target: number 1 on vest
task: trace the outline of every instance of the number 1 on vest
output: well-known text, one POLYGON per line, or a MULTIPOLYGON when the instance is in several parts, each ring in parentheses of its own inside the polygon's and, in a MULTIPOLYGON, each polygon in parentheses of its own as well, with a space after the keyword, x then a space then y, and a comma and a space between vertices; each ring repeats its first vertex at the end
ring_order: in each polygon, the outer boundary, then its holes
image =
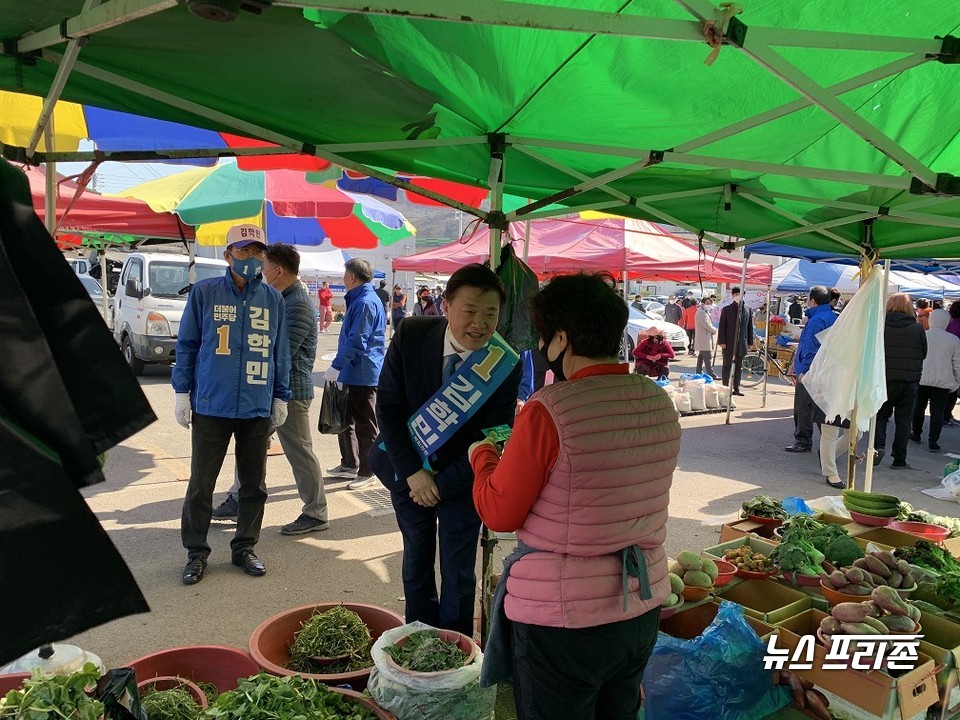
POLYGON ((230 325, 221 325, 216 330, 219 340, 218 346, 215 352, 218 355, 230 355, 229 338, 230 325))
POLYGON ((505 354, 503 349, 495 345, 488 345, 488 354, 484 360, 473 365, 473 370, 485 383, 490 381, 492 372, 505 354))

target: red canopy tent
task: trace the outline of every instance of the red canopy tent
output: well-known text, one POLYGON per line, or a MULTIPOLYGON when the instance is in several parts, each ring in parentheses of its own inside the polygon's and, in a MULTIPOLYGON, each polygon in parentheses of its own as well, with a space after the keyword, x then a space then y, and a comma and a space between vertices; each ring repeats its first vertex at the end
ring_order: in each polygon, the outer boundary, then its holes
MULTIPOLYGON (((701 255, 696 248, 658 225, 641 220, 617 218, 587 219, 577 217, 531 221, 527 264, 541 277, 580 271, 611 271, 619 277, 625 270, 630 279, 660 279, 678 282, 695 282, 702 280, 730 283, 740 283, 743 267, 742 261, 714 255, 715 251, 701 255)), ((489 229, 483 229, 464 241, 458 241, 419 254, 393 259, 393 270, 448 274, 469 263, 485 261, 489 255, 489 229)), ((767 286, 772 282, 772 265, 747 263, 747 284, 767 286)), ((509 232, 518 257, 522 257, 524 223, 512 223, 509 232)))
MULTIPOLYGON (((78 245, 80 238, 73 233, 81 232, 175 239, 181 239, 181 228, 185 239, 194 239, 194 227, 187 225, 180 226, 175 214, 154 212, 144 201, 104 197, 89 189, 84 190, 70 208, 78 186, 71 181, 63 179, 58 184, 58 193, 56 201, 58 228, 56 233, 58 244, 64 246, 78 245)), ((24 169, 29 182, 34 209, 41 219, 45 221, 45 174, 43 168, 28 167, 24 169)))

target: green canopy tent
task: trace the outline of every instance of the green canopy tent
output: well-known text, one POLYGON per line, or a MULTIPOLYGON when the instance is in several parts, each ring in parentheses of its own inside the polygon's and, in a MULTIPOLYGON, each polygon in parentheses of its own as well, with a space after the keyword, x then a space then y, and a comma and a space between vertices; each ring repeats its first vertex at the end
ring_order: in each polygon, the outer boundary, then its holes
MULTIPOLYGON (((377 166, 492 187, 492 211, 459 208, 484 218, 495 231, 509 222, 567 211, 541 208, 549 203, 669 222, 719 242, 713 233, 740 237, 738 246, 764 241, 878 257, 960 257, 960 105, 960 41, 954 37, 960 17, 952 5, 938 0, 901 3, 753 0, 723 11, 703 0, 597 0, 518 2, 499 0, 285 0, 278 2, 187 0, 53 0, 41 4, 0 0, 6 40, 0 58, 0 87, 255 136, 403 185, 377 166), (502 192, 540 200, 510 212, 499 210, 502 192), (236 17, 234 22, 211 23, 202 16, 236 17)), ((78 159, 80 154, 36 153, 37 160, 78 159)))

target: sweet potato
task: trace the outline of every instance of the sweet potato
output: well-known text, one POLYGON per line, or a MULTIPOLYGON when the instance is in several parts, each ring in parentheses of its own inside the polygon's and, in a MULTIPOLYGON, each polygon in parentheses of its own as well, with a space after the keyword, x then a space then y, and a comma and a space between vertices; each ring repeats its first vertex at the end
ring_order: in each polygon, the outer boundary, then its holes
POLYGON ((886 564, 889 569, 897 569, 898 560, 891 551, 880 551, 870 554, 886 564))
MULTIPOLYGON (((876 630, 881 633, 886 633, 887 629, 886 625, 881 621, 883 620, 871 617, 866 617, 863 622, 866 624, 872 626, 876 630)), ((894 617, 893 615, 888 617, 894 617)))
POLYGON ((832 715, 829 710, 829 702, 824 694, 815 689, 805 690, 805 697, 808 712, 812 712, 815 716, 824 720, 832 720, 832 715))
POLYGON ((882 616, 883 611, 877 603, 872 600, 861 603, 868 608, 868 617, 878 618, 882 616))
POLYGON ((892 615, 905 616, 908 614, 907 605, 895 590, 887 586, 882 586, 874 589, 871 595, 871 599, 879 605, 884 610, 892 615))
POLYGON ((859 622, 857 623, 841 623, 841 627, 844 633, 854 635, 863 635, 882 634, 875 627, 865 622, 859 622))
POLYGON ((844 602, 836 605, 831 609, 830 614, 835 618, 841 622, 854 623, 862 622, 868 617, 870 610, 866 603, 844 602))
MULTIPOLYGON (((794 705, 798 710, 802 711, 806 709, 806 703, 805 692, 799 677, 793 673, 789 673, 786 679, 792 694, 794 705)), ((788 673, 781 673, 781 678, 782 676, 788 673)))
POLYGON ((866 557, 867 564, 870 572, 875 573, 885 578, 889 577, 891 570, 881 559, 872 555, 866 557))
POLYGON ((865 556, 857 559, 853 563, 853 567, 862 569, 869 570, 865 556))
POLYGON ((840 589, 850 583, 842 570, 834 570, 829 576, 831 582, 835 589, 840 589))
POLYGON ((887 579, 887 583, 890 587, 895 588, 899 588, 901 585, 903 580, 903 576, 900 572, 896 570, 892 570, 890 575, 887 579))
POLYGON ((849 582, 854 584, 858 584, 864 581, 864 572, 859 568, 851 567, 845 569, 843 572, 849 582))
POLYGON ((873 573, 868 573, 874 586, 881 586, 887 584, 886 578, 880 575, 873 573))
POLYGON ((897 564, 897 570, 905 577, 910 576, 911 572, 911 566, 907 561, 902 559, 898 559, 897 564))
POLYGON ((841 625, 840 620, 832 616, 827 616, 822 619, 819 627, 822 633, 829 635, 835 634, 841 632, 841 625))
POLYGON ((916 622, 909 617, 893 615, 888 615, 879 619, 880 623, 892 632, 901 632, 908 633, 913 631, 916 627, 916 622))
POLYGON ((870 596, 874 588, 864 583, 855 585, 851 584, 839 589, 839 591, 847 594, 861 596, 870 596))
POLYGON ((906 602, 909 617, 914 621, 919 623, 921 618, 921 613, 920 608, 910 602, 906 602))

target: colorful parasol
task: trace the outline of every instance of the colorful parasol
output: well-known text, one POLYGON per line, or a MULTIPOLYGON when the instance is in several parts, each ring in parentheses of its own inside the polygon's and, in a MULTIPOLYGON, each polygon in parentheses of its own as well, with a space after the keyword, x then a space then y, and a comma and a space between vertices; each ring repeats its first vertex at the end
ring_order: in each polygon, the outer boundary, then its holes
POLYGON ((271 242, 318 246, 328 241, 334 247, 346 249, 369 249, 392 244, 413 234, 415 230, 400 212, 371 197, 342 191, 336 188, 307 182, 303 172, 291 170, 244 172, 233 163, 228 163, 209 169, 194 169, 138 185, 115 195, 143 200, 155 211, 176 213, 184 223, 197 226, 197 242, 202 245, 224 245, 227 230, 237 223, 252 223, 264 228, 271 242))
MULTIPOLYGON (((57 151, 77 151, 82 140, 90 140, 101 151, 165 151, 191 149, 218 149, 260 147, 278 147, 272 143, 222 132, 218 132, 60 100, 55 106, 53 116, 54 146, 57 151)), ((0 91, 0 142, 19 147, 27 147, 44 100, 35 96, 0 91)), ((238 166, 245 170, 296 169, 308 171, 321 171, 331 166, 329 162, 315 157, 296 154, 238 157, 238 166)), ((217 157, 158 160, 158 162, 212 167, 218 163, 217 157)), ((42 137, 37 150, 47 150, 42 137)))

